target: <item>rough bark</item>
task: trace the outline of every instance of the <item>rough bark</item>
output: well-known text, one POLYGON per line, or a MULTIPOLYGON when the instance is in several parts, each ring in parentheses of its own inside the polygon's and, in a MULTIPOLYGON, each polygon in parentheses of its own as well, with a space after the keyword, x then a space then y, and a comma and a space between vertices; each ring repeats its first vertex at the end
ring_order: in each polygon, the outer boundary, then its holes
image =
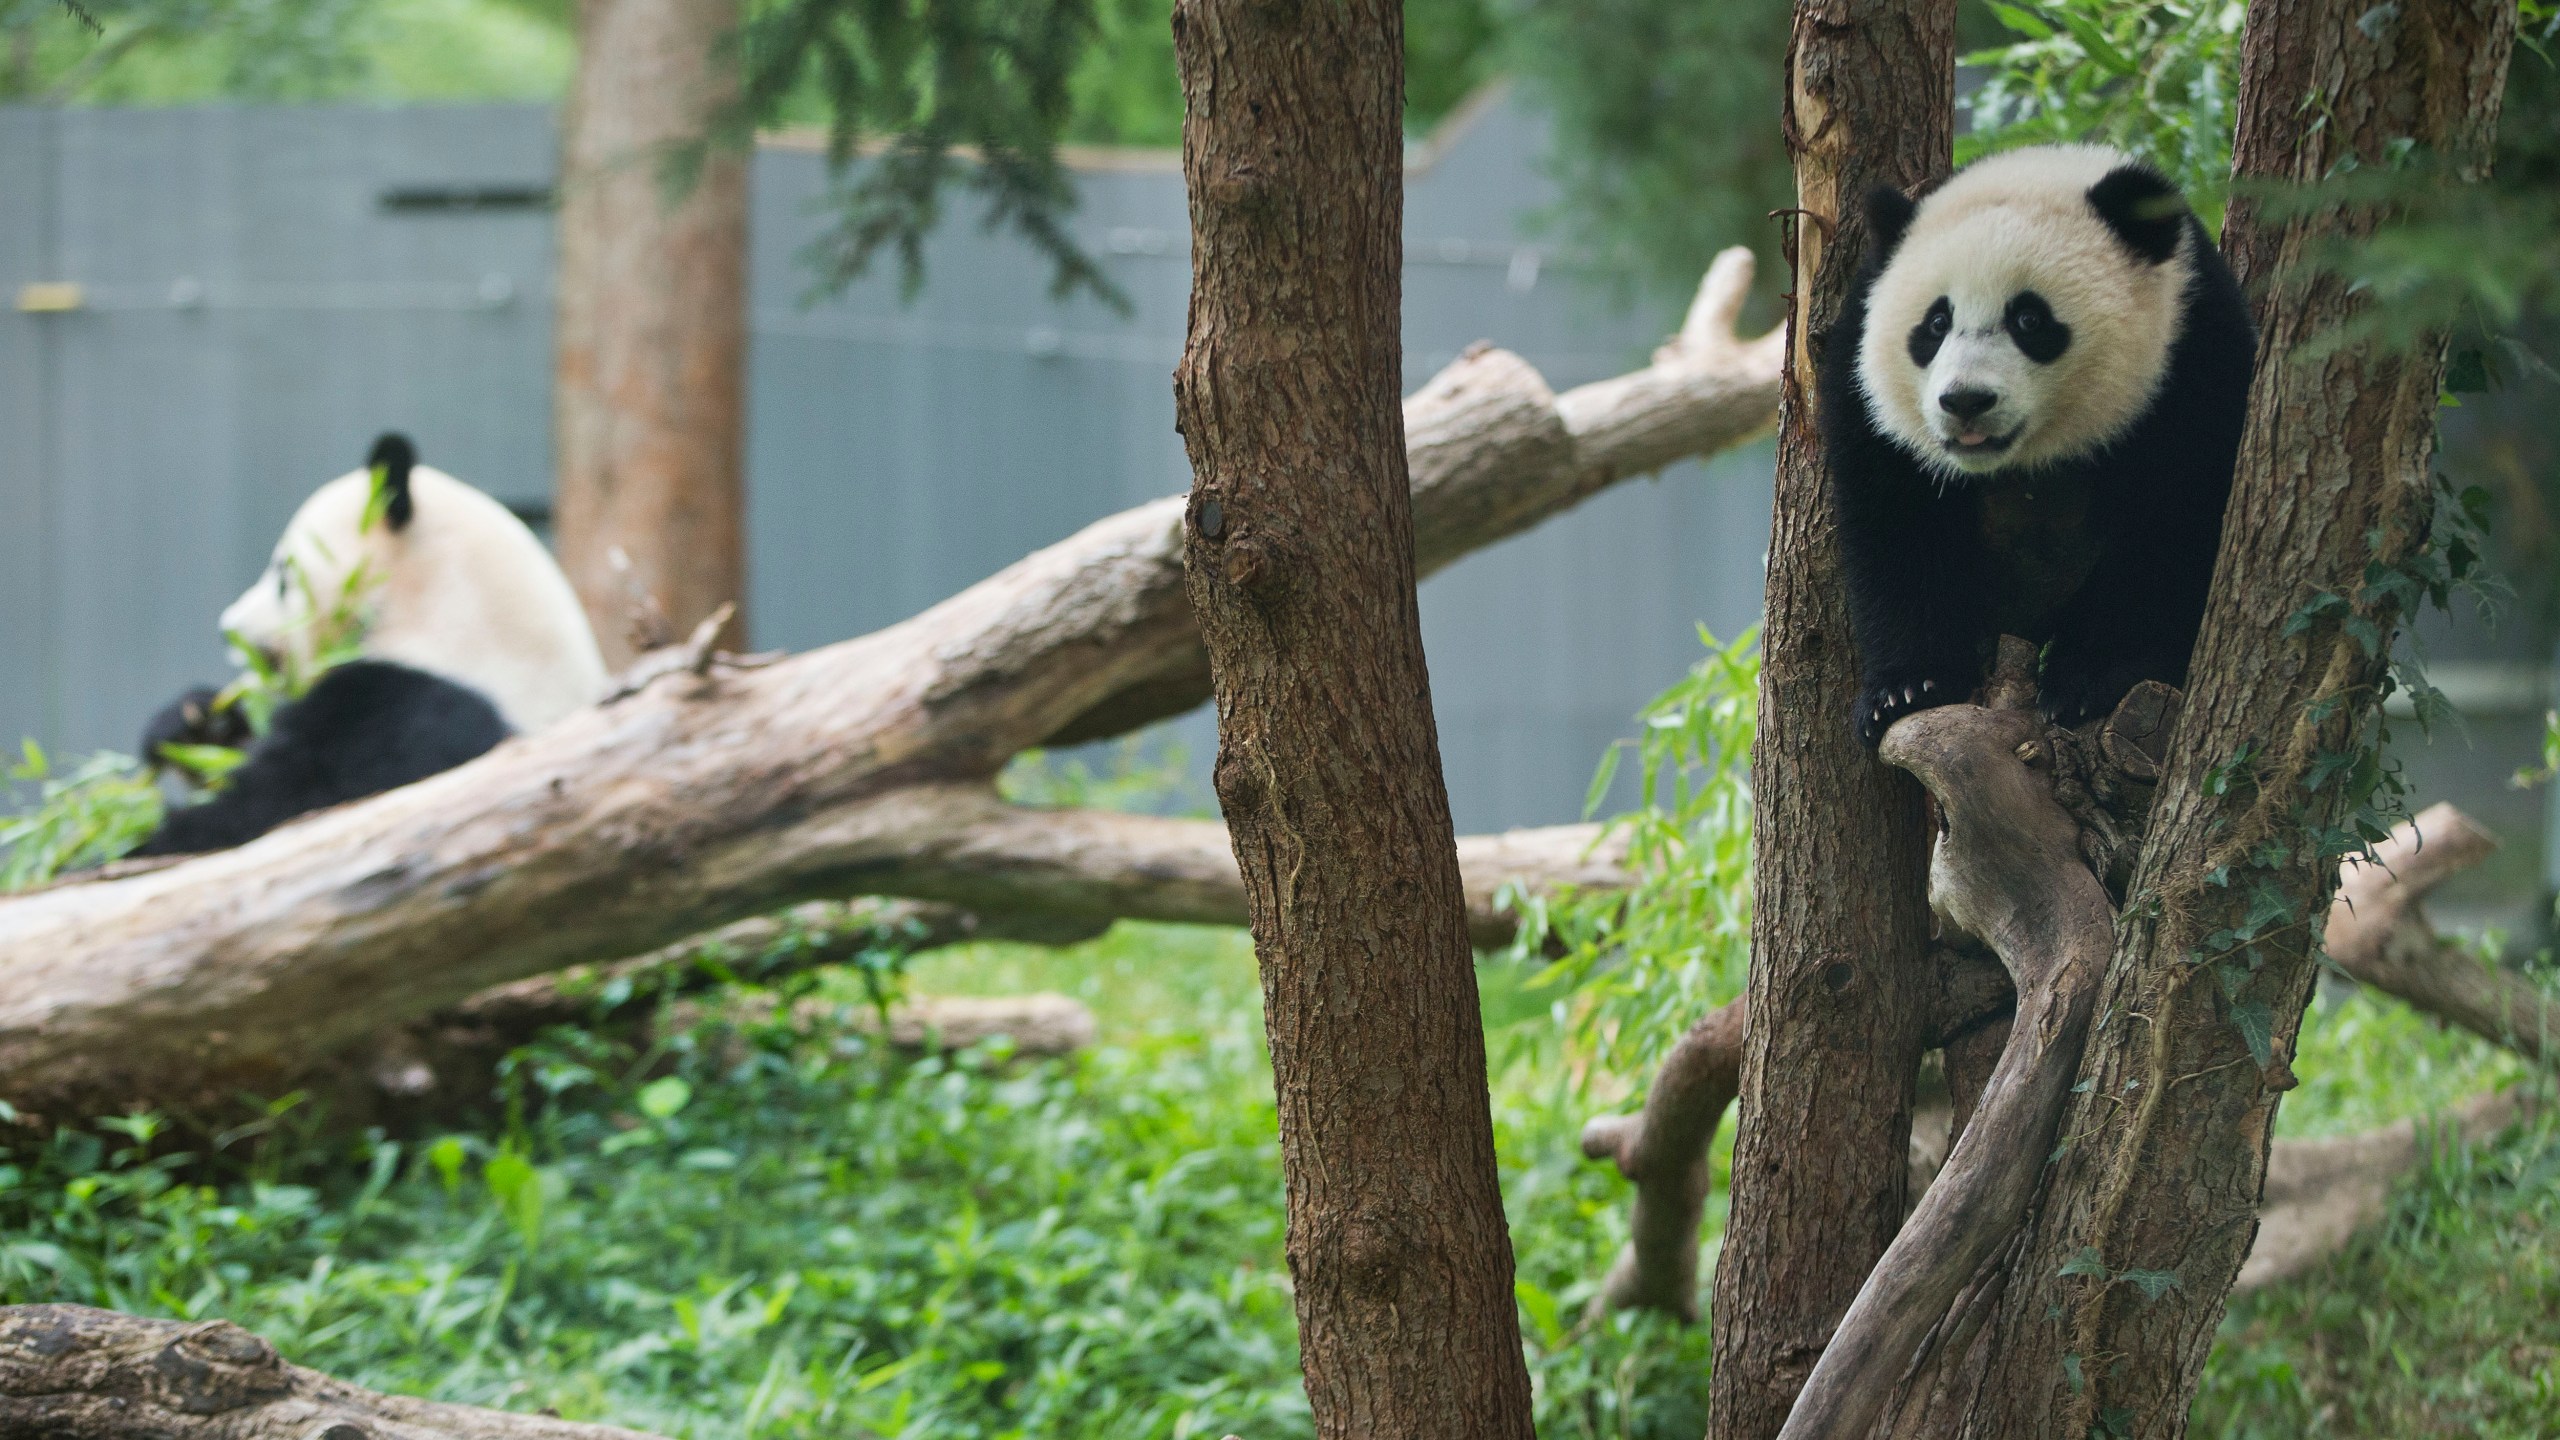
POLYGON ((0 1433, 51 1440, 463 1440, 652 1440, 639 1431, 379 1394, 283 1361, 269 1342, 227 1321, 189 1322, 138 1318, 76 1305, 0 1306, 0 1433))
POLYGON ((723 48, 744 13, 737 0, 579 0, 578 64, 563 118, 554 386, 557 549, 612 665, 691 626, 723 603, 744 601, 743 442, 748 157, 738 146, 701 147, 719 112, 733 101, 737 78, 723 48), (654 619, 676 628, 667 636, 633 638, 634 593, 647 596, 654 619), (698 168, 676 163, 688 151, 700 153, 698 168))
POLYGON ((1194 236, 1190 324, 1175 382, 1177 416, 1195 476, 1185 527, 1188 591, 1211 661, 1221 738, 1215 780, 1242 873, 1262 976, 1286 1184, 1287 1239, 1307 1393, 1319 1436, 1521 1437, 1534 1434, 1494 1150, 1481 1024, 1459 867, 1430 706, 1416 595, 1416 534, 1397 389, 1400 366, 1402 15, 1396 0, 1179 0, 1172 21, 1185 101, 1184 164, 1194 236))
MULTIPOLYGON (((2294 1083, 2287 1060, 2313 977, 2314 930, 2336 880, 2336 861, 2307 837, 2341 822, 2341 783, 2314 783, 2323 759, 2367 747, 2396 609, 2366 579, 2407 559, 2424 536, 2442 344, 2388 354, 2368 344, 2311 349, 2369 303, 2335 276, 2306 277, 2304 251, 2372 234, 2377 214, 2336 204, 2279 218, 2242 193, 2224 244, 2258 297, 2259 361, 2219 566, 2150 831, 2144 841, 2066 1133, 2035 1228, 2012 1269, 1979 1387, 1960 1409, 1962 1435, 2179 1435, 2229 1289, 2252 1242, 2277 1098, 2294 1083)), ((2358 0, 2268 0, 2249 8, 2234 172, 2243 182, 2318 182, 2349 157, 2376 165, 2397 140, 2412 139, 2463 168, 2485 163, 2517 15, 2508 0, 2434 0, 2378 9, 2358 0)))
MULTIPOLYGON (((488 987, 585 962, 609 962, 804 900, 888 893, 967 851, 980 821, 1022 834, 985 785, 1011 755, 1106 713, 1137 724, 1206 699, 1207 680, 1167 682, 1168 662, 1200 644, 1183 588, 1180 497, 1107 518, 897 627, 769 664, 675 669, 635 693, 420 784, 288 825, 239 850, 0 899, 0 1093, 27 1108, 74 1115, 271 1087, 303 1059, 453 1005, 488 987)), ((1676 443, 1739 442, 1768 421, 1776 390, 1776 337, 1741 342, 1729 329, 1750 278, 1748 252, 1729 251, 1710 269, 1688 327, 1640 382, 1610 382, 1559 397, 1519 358, 1494 349, 1464 357, 1405 406, 1417 533, 1437 537, 1423 568, 1503 538, 1643 466, 1669 462, 1676 443)), ((1038 892, 990 909, 1040 910, 1060 879, 1045 861, 1026 870, 1038 892)), ((944 874, 956 898, 979 904, 988 890, 944 874)), ((1187 881, 1153 892, 1179 901, 1187 881)))
POLYGON ((1754 958, 1729 1222, 1715 1281, 1711 1440, 1765 1440, 1777 1432, 1830 1332, 1906 1213, 1906 1159, 1927 942, 1926 839, 1918 788, 1863 750, 1847 721, 1858 676, 1816 418, 1812 365, 1847 292, 1864 242, 1861 196, 1878 183, 1912 189, 1945 175, 1951 157, 1954 0, 1799 0, 1791 39, 1783 126, 1798 172, 1800 214, 1791 232, 1794 279, 1768 578, 1758 734, 1752 757, 1756 811, 1754 958))

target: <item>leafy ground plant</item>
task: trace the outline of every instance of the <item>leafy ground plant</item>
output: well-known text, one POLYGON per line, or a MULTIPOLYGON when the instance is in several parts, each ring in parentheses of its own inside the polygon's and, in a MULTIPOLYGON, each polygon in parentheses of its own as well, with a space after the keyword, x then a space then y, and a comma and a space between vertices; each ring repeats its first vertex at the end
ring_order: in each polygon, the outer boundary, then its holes
POLYGON ((102 751, 63 772, 34 740, 23 741, 21 760, 0 773, 0 795, 15 813, 0 818, 0 894, 46 882, 63 871, 103 863, 125 853, 151 833, 162 817, 162 800, 151 778, 129 757, 102 751))

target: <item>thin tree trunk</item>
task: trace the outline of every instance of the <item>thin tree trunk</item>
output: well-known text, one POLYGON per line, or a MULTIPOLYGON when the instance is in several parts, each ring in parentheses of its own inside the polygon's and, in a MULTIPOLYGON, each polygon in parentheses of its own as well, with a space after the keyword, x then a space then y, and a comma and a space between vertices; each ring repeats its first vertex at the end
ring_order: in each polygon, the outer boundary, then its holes
MULTIPOLYGON (((2244 189, 2224 245, 2258 295, 2259 361, 2223 546, 2187 696, 2119 933, 2048 1198, 1987 1335, 1990 1360, 1960 1434, 2181 1436, 2202 1365, 2255 1229, 2277 1099, 2295 1083, 2287 1061, 2314 975, 2316 925, 2337 882, 2337 855, 2310 838, 2344 821, 2346 779, 2328 768, 2369 749, 2396 607, 2391 589, 2370 582, 2411 560, 2425 540, 2442 342, 2431 338, 2395 355, 2368 344, 2315 348, 2369 304, 2337 277, 2308 277, 2299 264, 2308 248, 2370 236, 2381 217, 2344 205, 2271 214, 2244 189)), ((2424 0, 2377 8, 2362 0, 2263 0, 2249 9, 2234 170, 2243 182, 2317 183, 2350 158, 2379 165, 2401 140, 2414 140, 2468 177, 2486 163, 2517 17, 2513 0, 2424 0)))
POLYGON ((1176 376, 1177 415, 1196 477, 1184 528, 1188 593, 1211 659, 1221 738, 1215 778, 1245 882, 1263 981, 1287 1190, 1287 1252, 1295 1287, 1305 1381, 1319 1436, 1530 1437, 1533 1432, 1492 1134, 1481 1026, 1458 862, 1429 701, 1416 598, 1415 531, 1398 403, 1402 201, 1402 21, 1396 0, 1179 0, 1172 19, 1186 105, 1184 160, 1194 234, 1190 332, 1176 376))
POLYGON ((1865 239, 1860 199, 1877 183, 1913 189, 1946 173, 1951 153, 1955 0, 1802 0, 1795 12, 1784 119, 1803 211, 1793 228, 1794 302, 1784 383, 1757 740, 1752 758, 1755 804, 1755 923, 1730 1217, 1715 1280, 1711 1440, 1766 1440, 1777 1433, 1832 1330, 1905 1216, 1911 1097, 1931 976, 1927 966, 1926 839, 1918 787, 1858 744, 1848 721, 1858 673, 1818 432, 1812 366, 1850 285, 1865 239))
POLYGON ((579 0, 579 64, 563 119, 555 378, 556 510, 559 559, 585 605, 611 665, 631 658, 636 594, 646 592, 672 629, 671 639, 727 601, 744 602, 743 449, 748 155, 734 146, 709 146, 695 169, 677 162, 689 147, 705 145, 716 115, 734 96, 737 77, 722 52, 742 13, 738 0, 579 0))

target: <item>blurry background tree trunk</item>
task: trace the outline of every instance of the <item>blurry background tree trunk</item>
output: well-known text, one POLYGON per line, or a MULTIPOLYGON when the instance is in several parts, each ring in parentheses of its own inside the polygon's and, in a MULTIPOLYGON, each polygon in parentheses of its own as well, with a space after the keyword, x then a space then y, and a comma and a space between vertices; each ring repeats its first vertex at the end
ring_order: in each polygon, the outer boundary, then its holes
POLYGON ((1712 1440, 1762 1440, 1777 1433, 1832 1330, 1905 1215, 1911 1098, 1933 976, 1928 963, 1927 846, 1919 786, 1860 746, 1848 721, 1858 677, 1816 419, 1812 368, 1866 243, 1860 200, 1877 183, 1913 189, 1947 172, 1952 142, 1955 0, 1807 0, 1796 7, 1783 115, 1803 208, 1793 228, 1793 304, 1784 381, 1753 787, 1755 803, 1755 915, 1731 1207, 1713 1297, 1712 1440))
POLYGON ((1186 589, 1210 656, 1221 742, 1214 775, 1244 879, 1262 978, 1287 1192, 1287 1256, 1294 1281, 1306 1387, 1319 1436, 1526 1440, 1534 1434, 1492 1132, 1480 1009, 1422 648, 1404 426, 1400 415, 1403 35, 1399 0, 1180 0, 1172 17, 1186 107, 1184 159, 1194 239, 1190 328, 1176 378, 1177 417, 1196 476, 1185 521, 1186 589))
MULTIPOLYGON (((738 0, 579 0, 579 63, 563 118, 555 395, 557 547, 612 665, 628 660, 644 591, 673 639, 726 601, 744 601, 743 425, 748 152, 709 141, 714 124, 738 92, 729 43, 743 16, 738 0)), ((745 635, 743 614, 728 633, 734 644, 745 635)))

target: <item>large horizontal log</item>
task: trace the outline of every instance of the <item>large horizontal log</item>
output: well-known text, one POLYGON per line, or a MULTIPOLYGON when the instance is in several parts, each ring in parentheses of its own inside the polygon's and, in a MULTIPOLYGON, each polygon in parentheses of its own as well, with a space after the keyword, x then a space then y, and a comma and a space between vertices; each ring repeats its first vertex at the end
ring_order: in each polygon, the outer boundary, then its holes
MULTIPOLYGON (((993 830, 1031 839, 1077 822, 994 811, 984 785, 1011 756, 1111 712, 1124 724, 1197 701, 1173 676, 1199 643, 1182 594, 1179 497, 1110 517, 897 626, 771 664, 684 669, 427 781, 289 825, 242 848, 139 874, 62 885, 0 902, 0 1095, 48 1113, 195 1098, 276 1084, 312 1057, 515 979, 640 953, 713 927, 810 899, 906 893, 983 905, 992 896, 1073 902, 1051 879, 1055 862, 991 847, 993 830)), ((1407 403, 1417 532, 1427 565, 1504 537, 1621 477, 1677 458, 1677 447, 1738 443, 1774 411, 1777 341, 1732 336, 1750 264, 1738 250, 1718 259, 1684 330, 1644 379, 1557 399, 1528 365, 1499 350, 1468 355, 1407 403)), ((1147 913, 1189 919, 1212 912, 1208 877, 1176 868, 1150 880, 1147 913)))

